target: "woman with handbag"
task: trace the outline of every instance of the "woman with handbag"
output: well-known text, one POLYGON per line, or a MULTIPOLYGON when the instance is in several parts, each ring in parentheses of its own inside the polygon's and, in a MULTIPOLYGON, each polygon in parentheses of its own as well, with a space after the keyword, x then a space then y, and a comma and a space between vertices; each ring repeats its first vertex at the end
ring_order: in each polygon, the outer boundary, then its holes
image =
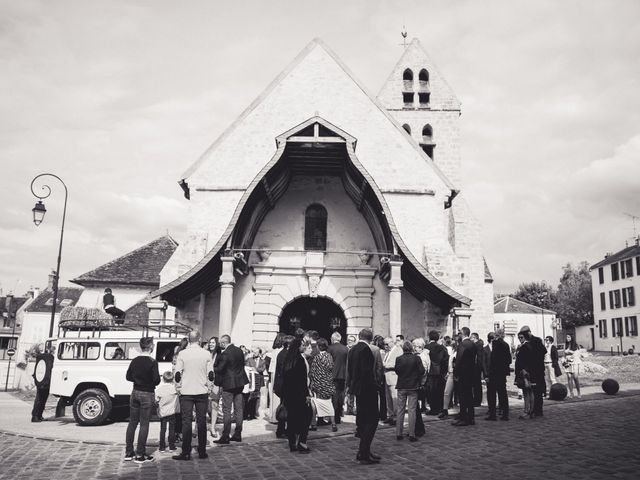
POLYGON ((333 368, 334 364, 332 356, 328 353, 328 342, 323 338, 318 338, 317 345, 320 352, 315 356, 310 367, 310 389, 313 396, 312 402, 314 402, 317 416, 329 420, 331 424, 333 432, 337 432, 337 427, 335 421, 335 412, 332 399, 336 392, 333 380, 333 368))
POLYGON ((524 420, 532 418, 534 396, 533 387, 535 385, 531 382, 529 372, 530 372, 533 359, 531 349, 523 333, 519 333, 518 336, 520 343, 516 351, 515 372, 515 383, 518 388, 522 390, 522 394, 524 399, 524 413, 517 418, 524 420))
POLYGON ((305 454, 311 452, 306 444, 311 417, 310 396, 308 385, 308 374, 309 368, 306 360, 303 355, 307 345, 303 344, 301 338, 295 338, 288 347, 284 363, 283 375, 282 400, 287 412, 287 429, 290 451, 305 454))
MULTIPOLYGON (((209 413, 211 420, 209 431, 211 435, 214 439, 218 439, 219 435, 216 430, 215 427, 217 420, 220 407, 220 387, 214 384, 215 378, 213 382, 209 382, 209 413)), ((220 353, 220 348, 218 338, 214 336, 210 338, 207 347, 212 356, 212 365, 215 367, 216 362, 220 353)))
POLYGON ((574 398, 574 385, 577 393, 577 398, 581 398, 580 389, 579 378, 582 362, 582 355, 578 346, 573 338, 571 334, 567 334, 566 339, 563 364, 567 377, 567 383, 571 399, 574 398))

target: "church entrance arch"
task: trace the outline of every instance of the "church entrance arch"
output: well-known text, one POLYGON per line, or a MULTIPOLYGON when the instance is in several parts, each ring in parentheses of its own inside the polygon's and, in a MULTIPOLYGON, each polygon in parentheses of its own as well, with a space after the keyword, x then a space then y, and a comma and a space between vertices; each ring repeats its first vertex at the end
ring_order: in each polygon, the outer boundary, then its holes
POLYGON ((279 323, 280 331, 289 334, 294 335, 297 328, 301 328, 304 330, 317 330, 321 338, 325 338, 331 344, 331 336, 334 331, 340 332, 342 339, 342 343, 346 343, 347 327, 346 319, 343 311, 340 306, 327 297, 311 297, 305 296, 295 299, 284 307, 279 319, 279 323))

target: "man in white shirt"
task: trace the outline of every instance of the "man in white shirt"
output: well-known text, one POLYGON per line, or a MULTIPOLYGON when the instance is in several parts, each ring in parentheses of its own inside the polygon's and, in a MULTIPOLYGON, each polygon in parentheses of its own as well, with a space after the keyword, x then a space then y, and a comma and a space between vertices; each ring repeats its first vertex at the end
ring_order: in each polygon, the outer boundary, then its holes
POLYGON ((397 335, 395 343, 391 337, 384 338, 385 348, 385 355, 383 359, 385 375, 386 385, 387 420, 384 422, 394 426, 396 422, 395 406, 397 395, 396 385, 397 383, 397 375, 395 372, 395 366, 396 358, 403 354, 401 345, 404 339, 403 335, 397 335))
POLYGON ((196 411, 196 421, 198 432, 198 448, 199 458, 208 458, 206 451, 207 437, 206 417, 208 404, 208 382, 214 380, 211 354, 200 346, 200 332, 193 330, 188 335, 189 344, 179 355, 176 363, 175 374, 176 383, 180 384, 180 404, 182 416, 182 454, 171 457, 176 460, 190 460, 192 433, 191 417, 194 406, 196 411))

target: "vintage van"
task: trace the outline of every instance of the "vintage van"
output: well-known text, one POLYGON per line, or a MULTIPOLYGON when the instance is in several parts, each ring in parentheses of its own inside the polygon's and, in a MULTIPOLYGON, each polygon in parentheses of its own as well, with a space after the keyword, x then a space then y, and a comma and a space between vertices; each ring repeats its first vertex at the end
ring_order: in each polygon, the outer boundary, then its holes
POLYGON ((164 372, 172 370, 172 363, 175 349, 187 331, 159 329, 151 330, 91 330, 65 331, 63 336, 54 339, 55 347, 55 358, 51 372, 50 393, 59 398, 58 406, 72 406, 75 420, 79 425, 99 425, 110 417, 127 417, 129 398, 132 388, 132 383, 126 380, 126 374, 130 361, 141 353, 139 341, 142 336, 150 336, 154 338, 154 349, 152 354, 158 362, 160 375, 164 372))

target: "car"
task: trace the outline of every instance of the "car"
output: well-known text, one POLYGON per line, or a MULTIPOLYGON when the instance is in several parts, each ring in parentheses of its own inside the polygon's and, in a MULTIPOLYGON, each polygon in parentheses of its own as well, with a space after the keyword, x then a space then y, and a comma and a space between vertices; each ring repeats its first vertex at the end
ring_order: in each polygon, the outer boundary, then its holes
POLYGON ((163 331, 162 327, 155 330, 130 330, 109 328, 111 329, 65 331, 63 335, 51 340, 55 345, 55 358, 50 374, 50 393, 59 399, 58 406, 72 406, 74 419, 80 426, 101 425, 109 418, 115 419, 126 418, 128 414, 129 397, 132 389, 132 383, 126 380, 126 374, 130 361, 141 353, 139 341, 142 336, 150 336, 154 338, 154 348, 152 355, 158 361, 160 376, 164 371, 172 371, 174 352, 187 330, 163 331))

